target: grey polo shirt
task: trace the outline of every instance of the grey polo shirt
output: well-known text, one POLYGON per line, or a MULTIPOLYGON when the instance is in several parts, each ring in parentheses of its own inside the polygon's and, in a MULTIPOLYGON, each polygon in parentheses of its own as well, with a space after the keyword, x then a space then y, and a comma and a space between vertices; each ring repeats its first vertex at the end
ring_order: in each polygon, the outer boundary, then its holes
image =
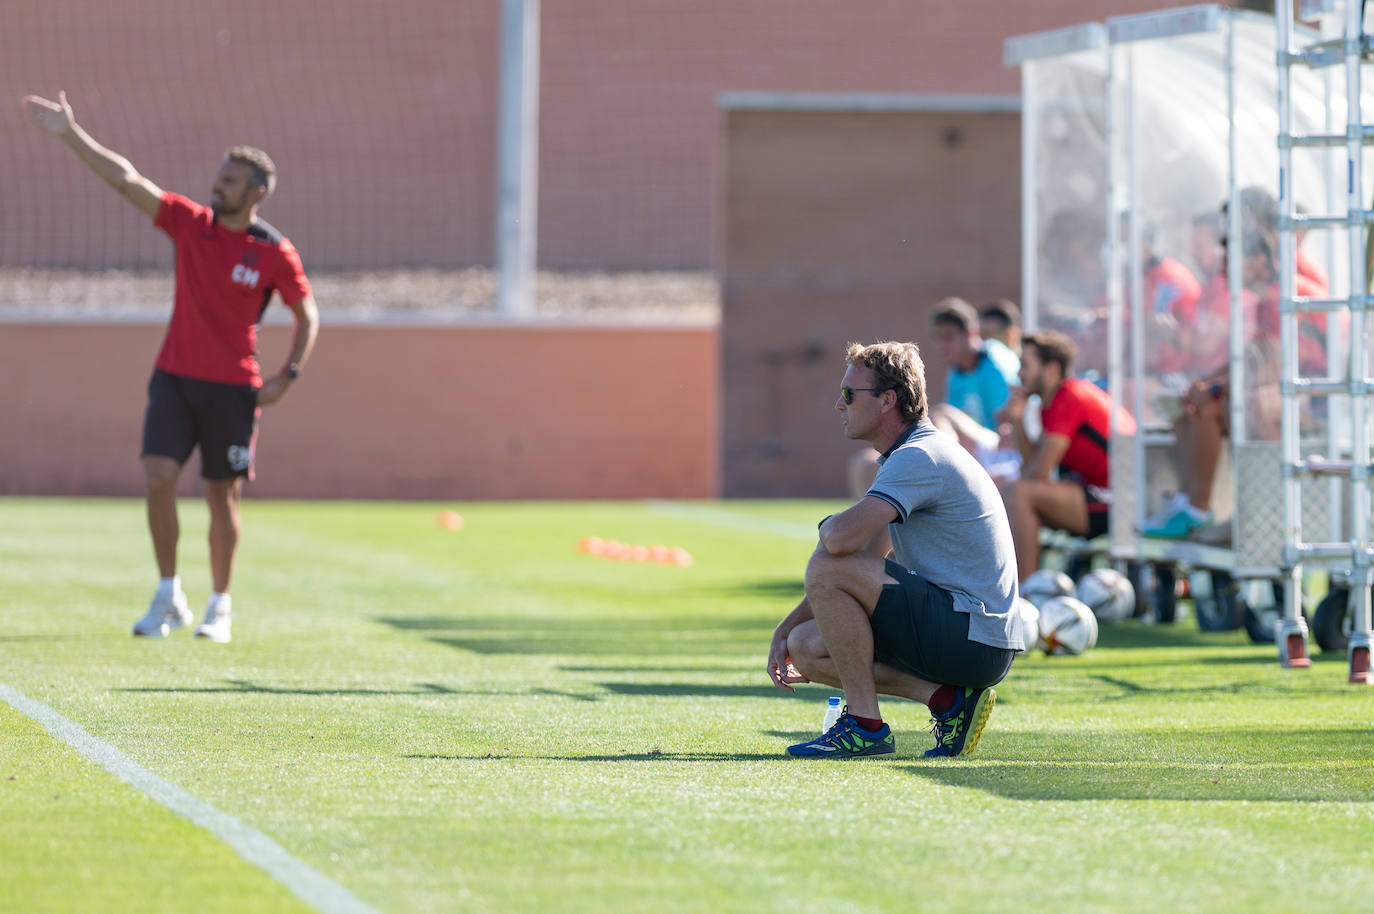
POLYGON ((996 647, 1022 650, 1024 646, 1013 610, 1017 594, 1017 575, 1013 543, 1003 500, 987 471, 951 436, 937 430, 927 418, 913 424, 878 461, 880 469, 867 495, 879 498, 895 507, 898 517, 889 525, 895 561, 952 594, 954 610, 970 614, 969 640, 996 647))

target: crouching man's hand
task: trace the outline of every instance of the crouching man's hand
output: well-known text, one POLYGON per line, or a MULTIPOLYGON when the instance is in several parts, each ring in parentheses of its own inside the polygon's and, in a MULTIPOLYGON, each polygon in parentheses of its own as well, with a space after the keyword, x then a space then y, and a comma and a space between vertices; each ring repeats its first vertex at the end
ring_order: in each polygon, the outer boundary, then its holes
POLYGON ((786 636, 775 632, 770 648, 768 663, 768 671, 770 678, 776 687, 785 691, 795 692, 792 683, 802 683, 810 681, 794 667, 788 654, 786 643, 786 636))

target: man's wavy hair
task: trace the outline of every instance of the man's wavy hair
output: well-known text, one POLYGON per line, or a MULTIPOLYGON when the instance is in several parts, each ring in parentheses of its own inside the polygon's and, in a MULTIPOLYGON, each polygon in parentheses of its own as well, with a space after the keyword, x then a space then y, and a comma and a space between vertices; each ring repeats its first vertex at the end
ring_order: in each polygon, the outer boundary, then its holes
POLYGON ((231 147, 225 152, 225 160, 239 162, 246 165, 250 168, 255 185, 265 187, 269 195, 274 190, 276 182, 276 167, 271 158, 263 150, 253 147, 240 145, 231 147))
POLYGON ((917 344, 910 342, 883 341, 868 345, 855 342, 849 344, 846 354, 846 364, 873 370, 873 387, 883 390, 892 390, 896 393, 898 406, 905 421, 912 422, 925 418, 928 412, 923 362, 917 344))
POLYGON ((1061 372, 1061 377, 1068 378, 1077 354, 1077 346, 1071 338, 1063 333, 1051 330, 1041 330, 1023 337, 1023 348, 1029 347, 1034 349, 1041 364, 1052 363, 1059 365, 1061 372))

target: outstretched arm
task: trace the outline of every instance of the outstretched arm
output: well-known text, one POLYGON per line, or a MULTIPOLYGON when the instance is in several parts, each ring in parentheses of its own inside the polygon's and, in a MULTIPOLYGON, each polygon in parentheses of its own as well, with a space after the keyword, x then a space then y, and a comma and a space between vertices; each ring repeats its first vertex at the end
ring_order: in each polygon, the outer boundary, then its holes
POLYGON ((24 107, 34 122, 55 135, 68 145, 93 172, 151 218, 156 218, 163 190, 140 174, 126 158, 104 147, 88 135, 77 123, 63 90, 55 102, 38 96, 29 95, 23 99, 24 107))

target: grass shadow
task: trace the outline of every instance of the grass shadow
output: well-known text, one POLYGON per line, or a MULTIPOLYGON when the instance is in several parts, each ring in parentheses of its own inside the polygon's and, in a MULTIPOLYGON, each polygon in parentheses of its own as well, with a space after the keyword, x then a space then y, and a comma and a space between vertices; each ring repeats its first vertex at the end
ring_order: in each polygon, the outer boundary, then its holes
POLYGON ((1093 700, 1107 702, 1133 699, 1146 696, 1186 696, 1191 700, 1204 695, 1226 695, 1249 694, 1256 692, 1256 684, 1250 681, 1203 685, 1163 686, 1153 686, 1115 676, 1100 674, 1092 674, 1086 677, 1118 690, 1116 694, 1096 695, 1093 700))
MULTIPOLYGON (((719 685, 707 683, 641 683, 603 682, 598 685, 612 694, 630 696, 645 696, 687 698, 709 697, 713 698, 778 697, 782 694, 776 687, 766 683, 755 686, 731 685, 719 685)), ((764 678, 761 672, 759 679, 764 678)))
POLYGON ((752 661, 747 662, 742 658, 740 662, 732 665, 726 664, 671 663, 669 658, 655 660, 652 665, 638 664, 559 664, 554 667, 558 672, 581 673, 616 673, 635 674, 648 672, 659 673, 716 674, 735 674, 753 669, 758 664, 752 661))
POLYGON ((1164 731, 1153 734, 1094 738, 1091 753, 1078 752, 1072 760, 1054 756, 1054 743, 1038 736, 998 733, 993 745, 980 746, 980 755, 958 760, 945 759, 904 769, 911 774, 942 785, 982 790, 1008 799, 1033 801, 1150 800, 1313 803, 1320 802, 1369 802, 1374 746, 1367 731, 1350 728, 1325 730, 1164 731), (985 759, 987 750, 995 751, 1001 758, 985 759))
POLYGON ((776 579, 752 581, 691 588, 693 592, 710 595, 714 597, 728 596, 747 597, 758 597, 795 602, 800 601, 805 592, 804 582, 799 578, 780 578, 776 579))
POLYGON ((669 616, 653 615, 638 619, 619 617, 548 616, 491 618, 471 618, 459 616, 377 617, 378 622, 401 631, 419 634, 440 645, 483 655, 638 655, 668 658, 681 653, 686 644, 694 655, 723 656, 761 655, 766 652, 767 636, 775 622, 759 618, 705 619, 699 614, 677 614, 669 616))
POLYGON ((427 633, 533 632, 537 633, 574 634, 585 631, 665 634, 670 636, 682 631, 700 631, 705 630, 727 632, 765 630, 771 632, 777 621, 774 617, 708 618, 699 613, 668 615, 658 613, 637 619, 619 615, 510 615, 498 617, 483 616, 477 617, 459 615, 404 617, 374 617, 375 621, 397 630, 427 633))
MULTIPOLYGON (((682 648, 677 633, 669 631, 657 637, 637 637, 623 632, 591 630, 554 637, 547 634, 500 638, 463 638, 439 637, 428 639, 437 644, 481 655, 581 655, 585 656, 614 655, 667 656, 682 648)), ((722 634, 718 637, 690 639, 693 653, 742 656, 763 654, 755 641, 745 641, 722 634)))
POLYGON ((488 753, 477 755, 467 755, 432 753, 403 755, 403 758, 424 761, 518 761, 522 760, 592 762, 733 762, 773 761, 781 758, 780 753, 723 753, 701 752, 667 752, 655 749, 645 751, 579 755, 539 755, 488 753))
POLYGON ((1203 632, 1191 627, 1191 623, 1167 623, 1151 625, 1128 622, 1101 626, 1098 647, 1131 649, 1158 647, 1162 648, 1193 647, 1218 648, 1244 645, 1239 642, 1235 632, 1203 632))
POLYGON ((225 684, 216 686, 178 687, 128 687, 111 690, 126 693, 188 694, 235 694, 313 696, 432 696, 436 695, 463 696, 471 695, 490 696, 500 695, 521 696, 535 694, 591 702, 602 701, 601 696, 589 695, 544 688, 515 691, 504 691, 485 689, 456 689, 436 683, 416 683, 414 689, 385 689, 348 687, 330 688, 326 687, 310 688, 295 686, 276 686, 244 680, 228 680, 225 684))

